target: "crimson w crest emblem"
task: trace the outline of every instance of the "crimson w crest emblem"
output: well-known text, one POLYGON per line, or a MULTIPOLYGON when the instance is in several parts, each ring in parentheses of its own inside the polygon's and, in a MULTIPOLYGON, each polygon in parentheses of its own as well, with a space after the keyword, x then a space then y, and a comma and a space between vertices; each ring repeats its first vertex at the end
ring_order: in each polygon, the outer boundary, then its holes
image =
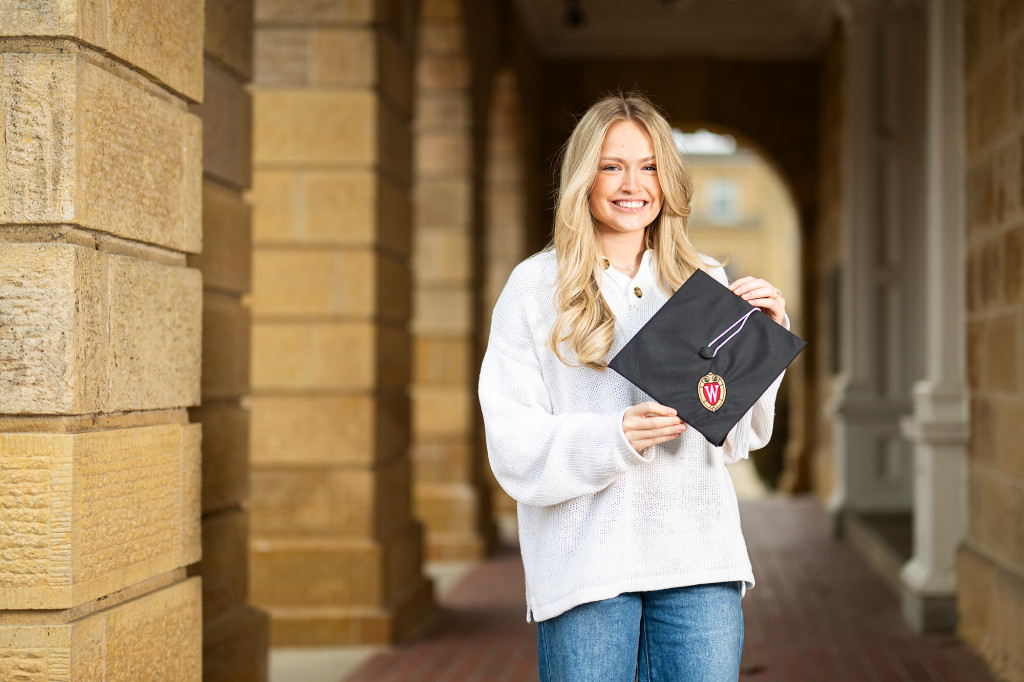
POLYGON ((701 378, 698 384, 698 394, 702 404, 707 409, 713 412, 718 410, 724 402, 726 393, 726 388, 724 380, 719 376, 712 373, 709 373, 701 378))

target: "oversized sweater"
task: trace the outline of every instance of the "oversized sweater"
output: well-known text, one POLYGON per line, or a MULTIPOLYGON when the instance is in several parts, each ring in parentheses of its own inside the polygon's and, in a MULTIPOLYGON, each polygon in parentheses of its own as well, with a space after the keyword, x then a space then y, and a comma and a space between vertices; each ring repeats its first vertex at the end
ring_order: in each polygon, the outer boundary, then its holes
MULTIPOLYGON (((742 534, 736 495, 726 466, 769 441, 780 376, 737 425, 721 448, 712 447, 696 429, 687 429, 676 439, 636 452, 623 434, 622 419, 626 408, 652 399, 614 371, 565 365, 546 345, 556 314, 554 300, 557 265, 554 251, 545 251, 516 266, 494 308, 489 341, 481 369, 479 391, 491 467, 502 488, 517 501, 520 543, 526 578, 527 619, 546 620, 580 604, 610 598, 622 593, 726 581, 743 581, 744 591, 755 583, 742 534)), ((614 340, 606 360, 611 358, 668 299, 657 282, 649 250, 632 280, 612 269, 597 269, 602 293, 616 317, 614 340)), ((725 284, 725 272, 708 258, 710 273, 725 284)))

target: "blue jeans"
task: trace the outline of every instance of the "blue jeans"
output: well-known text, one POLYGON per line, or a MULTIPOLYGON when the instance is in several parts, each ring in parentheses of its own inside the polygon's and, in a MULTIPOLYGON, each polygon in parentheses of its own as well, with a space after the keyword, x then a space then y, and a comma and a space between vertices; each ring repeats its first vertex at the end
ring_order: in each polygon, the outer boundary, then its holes
POLYGON ((605 600, 583 604, 553 618, 538 623, 538 655, 540 682, 632 682, 635 677, 641 682, 734 682, 738 679, 743 639, 743 620, 740 582, 725 582, 646 592, 627 593, 605 600))

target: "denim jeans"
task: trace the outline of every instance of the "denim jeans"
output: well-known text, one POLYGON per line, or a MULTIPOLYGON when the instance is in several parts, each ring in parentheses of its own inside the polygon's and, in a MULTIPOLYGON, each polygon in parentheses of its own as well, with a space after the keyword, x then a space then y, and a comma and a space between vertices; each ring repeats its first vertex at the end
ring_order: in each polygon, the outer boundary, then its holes
POLYGON ((646 592, 627 593, 605 600, 580 605, 558 616, 538 623, 538 655, 540 682, 631 682, 636 677, 641 682, 735 682, 738 678, 743 639, 743 620, 740 582, 725 582, 646 592))

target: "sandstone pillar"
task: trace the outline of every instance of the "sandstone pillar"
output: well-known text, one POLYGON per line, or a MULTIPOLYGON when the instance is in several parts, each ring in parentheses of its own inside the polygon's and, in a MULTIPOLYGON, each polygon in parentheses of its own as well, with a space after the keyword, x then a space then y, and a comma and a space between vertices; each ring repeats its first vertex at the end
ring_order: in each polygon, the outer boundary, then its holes
MULTIPOLYGON (((521 126, 521 105, 515 72, 505 68, 497 74, 491 96, 488 120, 485 189, 484 279, 483 300, 484 323, 481 327, 480 348, 485 349, 488 341, 491 312, 512 271, 526 256, 526 236, 524 171, 521 126)), ((502 529, 515 528, 517 518, 516 503, 498 485, 492 474, 489 478, 492 488, 492 515, 502 529)))
POLYGON ((970 431, 966 468, 967 508, 966 539, 960 549, 957 566, 957 596, 958 634, 979 653, 1000 680, 1024 680, 1024 647, 1020 646, 1024 609, 1024 355, 1024 195, 1022 191, 1021 140, 1024 135, 1024 59, 1024 5, 983 0, 962 3, 963 48, 966 197, 966 226, 960 267, 966 266, 966 362, 970 399, 970 431))
POLYGON ((186 576, 186 567, 200 559, 200 425, 191 423, 186 408, 200 403, 202 276, 185 258, 201 251, 201 124, 187 105, 203 98, 203 2, 71 2, 6 3, 0 22, 0 104, 0 404, 0 679, 96 680, 201 679, 201 579, 186 576))
POLYGON ((203 253, 189 259, 203 274, 203 325, 202 406, 189 411, 193 419, 203 424, 202 509, 203 562, 189 571, 203 577, 203 680, 235 680, 251 682, 267 679, 267 615, 248 606, 248 510, 249 453, 247 396, 249 392, 249 353, 250 315, 241 298, 250 290, 251 236, 251 210, 241 193, 251 185, 251 97, 243 88, 252 78, 253 0, 207 0, 205 7, 204 99, 192 108, 203 120, 203 253))
POLYGON ((493 535, 483 475, 483 454, 475 438, 476 388, 478 373, 473 296, 475 230, 472 219, 472 117, 469 93, 470 75, 460 4, 457 0, 427 0, 422 3, 416 76, 414 281, 415 285, 413 328, 415 338, 413 404, 413 459, 415 467, 415 504, 417 517, 426 525, 428 557, 435 559, 472 559, 485 555, 493 535))
POLYGON ((394 642, 421 625, 432 609, 431 585, 421 576, 421 529, 411 516, 409 383, 412 347, 408 327, 411 305, 410 224, 413 3, 365 0, 316 2, 256 1, 254 105, 254 228, 251 434, 252 460, 251 600, 271 614, 271 642, 276 645, 314 645, 394 642))

